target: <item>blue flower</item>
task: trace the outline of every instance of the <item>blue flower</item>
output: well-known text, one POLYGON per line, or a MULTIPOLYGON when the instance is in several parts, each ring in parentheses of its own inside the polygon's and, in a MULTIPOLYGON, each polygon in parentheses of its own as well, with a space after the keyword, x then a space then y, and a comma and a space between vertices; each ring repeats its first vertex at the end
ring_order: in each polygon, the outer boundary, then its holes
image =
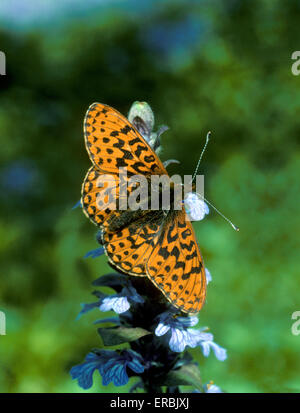
POLYGON ((92 352, 87 355, 84 363, 74 366, 70 371, 73 380, 76 379, 78 380, 78 384, 81 388, 86 389, 90 388, 93 383, 93 374, 96 369, 100 371, 101 365, 110 359, 110 358, 114 356, 115 351, 107 350, 103 350, 97 354, 92 352))
POLYGON ((103 255, 104 253, 104 248, 102 247, 100 247, 96 249, 90 251, 85 254, 84 258, 90 258, 88 257, 95 258, 96 258, 103 255))
POLYGON ((89 353, 86 357, 85 362, 72 368, 70 372, 72 379, 77 379, 80 387, 87 389, 91 387, 93 383, 93 374, 95 370, 98 370, 102 377, 102 381, 103 385, 108 385, 111 381, 116 386, 121 386, 127 384, 129 379, 126 369, 128 367, 135 373, 139 374, 144 372, 143 360, 141 356, 132 350, 125 350, 120 353, 110 350, 102 350, 97 353, 89 353))
POLYGON ((82 203, 81 199, 71 208, 73 209, 77 209, 78 207, 82 207, 82 203))
POLYGON ((212 349, 214 352, 216 357, 219 361, 223 361, 226 360, 227 356, 227 352, 226 349, 223 348, 214 342, 213 341, 213 336, 212 339, 206 338, 208 339, 199 342, 200 347, 201 346, 203 354, 206 357, 208 357, 210 353, 210 349, 212 349))
POLYGON ((220 387, 216 385, 212 382, 211 382, 209 383, 208 383, 203 386, 205 394, 206 393, 223 393, 220 387))
POLYGON ((207 333, 202 333, 197 330, 187 328, 194 326, 198 323, 198 319, 196 316, 186 317, 175 317, 171 312, 165 312, 159 316, 160 321, 158 325, 155 330, 155 336, 162 336, 171 331, 170 337, 169 344, 170 349, 175 352, 180 352, 184 351, 186 346, 189 346, 193 348, 197 346, 198 342, 198 338, 199 334, 205 334, 207 333))
POLYGON ((212 277, 210 271, 206 268, 205 267, 206 282, 208 286, 208 283, 212 281, 212 277))
POLYGON ((198 221, 204 219, 205 215, 209 214, 209 208, 207 204, 201 199, 197 193, 193 193, 192 192, 188 193, 184 201, 184 203, 185 209, 187 213, 192 221, 198 221))
POLYGON ((103 299, 99 309, 104 312, 112 310, 119 314, 123 313, 129 310, 131 302, 140 303, 144 303, 144 299, 138 294, 135 288, 130 285, 124 287, 120 293, 112 295, 103 299))
POLYGON ((103 385, 107 385, 112 381, 115 386, 119 386, 127 384, 129 379, 127 374, 126 367, 129 367, 134 373, 140 374, 144 372, 143 359, 139 354, 132 350, 124 350, 121 355, 118 355, 106 362, 102 367, 100 371, 103 381, 103 385))
POLYGON ((118 314, 124 313, 125 312, 130 308, 130 304, 127 297, 124 297, 115 295, 113 296, 107 297, 102 300, 102 304, 100 305, 99 309, 104 312, 113 310, 114 311, 118 314))
POLYGON ((195 326, 198 322, 198 318, 196 316, 182 317, 177 317, 173 314, 169 312, 165 312, 159 316, 160 321, 155 330, 155 336, 162 336, 169 332, 170 332, 169 346, 172 351, 176 352, 180 352, 184 351, 186 346, 189 346, 193 348, 200 346, 205 357, 209 355, 211 347, 212 348, 218 360, 223 361, 227 358, 226 350, 213 342, 213 335, 204 331, 207 328, 195 329, 187 328, 195 326))
POLYGON ((214 384, 213 381, 210 382, 203 385, 203 391, 201 391, 197 389, 194 390, 193 393, 223 393, 220 387, 214 384))

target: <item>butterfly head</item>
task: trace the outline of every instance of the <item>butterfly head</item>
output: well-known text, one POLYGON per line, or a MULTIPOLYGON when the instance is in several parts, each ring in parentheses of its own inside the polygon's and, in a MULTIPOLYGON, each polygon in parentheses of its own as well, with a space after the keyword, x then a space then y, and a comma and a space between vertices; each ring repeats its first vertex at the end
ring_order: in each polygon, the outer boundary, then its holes
POLYGON ((209 214, 209 207, 204 201, 198 194, 194 192, 189 192, 191 193, 188 193, 184 200, 184 204, 185 210, 189 217, 192 221, 198 221, 204 219, 205 215, 209 214))

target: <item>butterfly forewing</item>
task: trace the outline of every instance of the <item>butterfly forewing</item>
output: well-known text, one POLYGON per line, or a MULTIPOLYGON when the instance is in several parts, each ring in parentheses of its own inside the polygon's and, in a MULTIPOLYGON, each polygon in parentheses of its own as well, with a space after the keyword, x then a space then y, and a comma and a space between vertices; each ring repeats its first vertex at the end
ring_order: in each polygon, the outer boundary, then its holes
POLYGON ((160 160, 140 134, 130 122, 122 115, 117 111, 109 106, 98 103, 94 103, 89 108, 85 117, 84 124, 84 132, 86 147, 91 160, 98 169, 112 173, 119 173, 119 167, 126 167, 129 174, 142 174, 146 175, 153 174, 168 174, 160 160))

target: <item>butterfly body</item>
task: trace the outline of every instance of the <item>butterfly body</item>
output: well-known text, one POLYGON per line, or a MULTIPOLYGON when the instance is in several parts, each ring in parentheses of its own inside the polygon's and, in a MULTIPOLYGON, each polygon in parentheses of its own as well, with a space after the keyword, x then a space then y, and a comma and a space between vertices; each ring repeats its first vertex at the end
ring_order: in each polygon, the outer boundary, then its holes
MULTIPOLYGON (((145 178, 151 188, 153 175, 168 177, 168 173, 153 149, 132 124, 116 110, 104 104, 95 103, 88 109, 84 122, 84 131, 86 147, 93 165, 88 172, 82 186, 82 204, 84 213, 102 230, 101 240, 110 264, 121 272, 138 277, 148 277, 174 306, 188 313, 197 313, 204 303, 206 291, 205 269, 192 226, 188 219, 183 204, 180 209, 175 209, 176 197, 176 184, 170 187, 170 203, 168 208, 161 207, 155 210, 151 209, 151 191, 140 200, 142 208, 135 210, 130 209, 126 203, 124 208, 119 208, 134 192, 135 188, 129 184, 132 177, 139 175, 145 178), (126 169, 126 176, 121 176, 120 169, 126 169)), ((159 200, 163 194, 163 190, 159 190, 159 200)))

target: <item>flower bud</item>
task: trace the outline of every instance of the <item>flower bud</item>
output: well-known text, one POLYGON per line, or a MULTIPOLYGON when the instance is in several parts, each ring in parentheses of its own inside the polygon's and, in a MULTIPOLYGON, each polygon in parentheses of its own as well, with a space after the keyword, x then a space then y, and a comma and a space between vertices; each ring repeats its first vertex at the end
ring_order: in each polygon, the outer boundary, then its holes
POLYGON ((192 221, 197 221, 202 220, 205 216, 205 215, 209 213, 209 209, 206 203, 200 198, 198 194, 194 193, 188 193, 184 201, 184 204, 186 212, 189 216, 192 221))
POLYGON ((128 119, 148 142, 149 142, 151 138, 151 134, 153 129, 155 120, 154 119, 154 114, 149 104, 145 102, 141 102, 136 101, 132 105, 128 115, 128 119))

